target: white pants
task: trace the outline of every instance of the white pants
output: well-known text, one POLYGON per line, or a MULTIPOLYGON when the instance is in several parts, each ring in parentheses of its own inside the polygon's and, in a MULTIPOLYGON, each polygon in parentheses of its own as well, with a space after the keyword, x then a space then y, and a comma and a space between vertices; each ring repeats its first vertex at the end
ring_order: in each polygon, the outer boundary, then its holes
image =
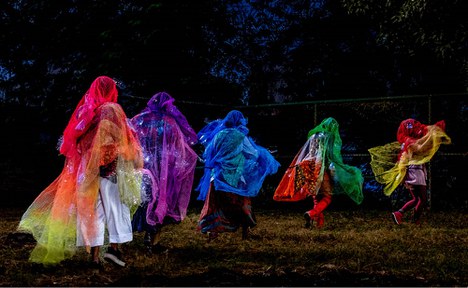
POLYGON ((121 202, 117 183, 114 183, 105 178, 100 177, 100 186, 96 209, 96 235, 94 239, 90 239, 90 243, 85 243, 82 234, 82 229, 87 229, 81 226, 80 216, 77 220, 77 246, 83 246, 88 245, 92 247, 104 245, 104 236, 106 224, 109 236, 109 243, 123 243, 131 241, 133 237, 130 214, 129 208, 121 202))

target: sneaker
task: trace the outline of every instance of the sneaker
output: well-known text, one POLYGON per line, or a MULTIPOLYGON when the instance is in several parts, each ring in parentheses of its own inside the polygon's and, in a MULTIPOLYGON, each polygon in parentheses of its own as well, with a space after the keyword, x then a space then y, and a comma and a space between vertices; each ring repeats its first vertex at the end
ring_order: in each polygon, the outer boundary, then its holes
POLYGON ((401 212, 397 211, 395 212, 393 212, 392 215, 393 221, 398 225, 402 223, 403 214, 401 212))
POLYGON ((125 262, 120 259, 122 259, 122 255, 120 251, 115 249, 111 247, 109 247, 107 251, 104 255, 103 257, 108 261, 110 261, 119 266, 124 267, 125 267, 126 263, 125 262))

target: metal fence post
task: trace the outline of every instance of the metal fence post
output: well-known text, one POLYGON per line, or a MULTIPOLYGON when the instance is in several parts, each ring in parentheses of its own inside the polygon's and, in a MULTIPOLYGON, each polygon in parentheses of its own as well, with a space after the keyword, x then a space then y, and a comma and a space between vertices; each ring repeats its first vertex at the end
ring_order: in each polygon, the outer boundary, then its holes
MULTIPOLYGON (((432 179, 431 166, 431 162, 428 162, 427 165, 427 209, 431 211, 432 203, 432 179)), ((432 125, 432 96, 430 93, 428 96, 428 123, 432 125)))

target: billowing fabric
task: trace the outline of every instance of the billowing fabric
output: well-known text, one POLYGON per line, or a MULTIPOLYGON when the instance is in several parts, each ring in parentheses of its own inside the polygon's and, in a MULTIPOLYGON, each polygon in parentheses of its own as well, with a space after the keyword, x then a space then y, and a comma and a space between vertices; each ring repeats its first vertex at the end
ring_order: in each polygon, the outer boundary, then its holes
POLYGON ((109 102, 117 102, 118 92, 114 80, 106 76, 100 76, 94 80, 90 87, 78 104, 63 134, 62 142, 60 148, 60 153, 68 157, 78 157, 77 144, 77 139, 86 132, 95 114, 95 109, 104 103, 109 102))
POLYGON ((199 230, 203 233, 213 232, 217 233, 234 232, 240 227, 252 227, 256 226, 256 218, 251 206, 251 198, 242 196, 232 193, 217 191, 210 189, 206 198, 199 220, 197 228, 199 230))
POLYGON ((344 193, 359 205, 363 199, 362 189, 363 179, 361 171, 358 168, 344 164, 342 158, 341 153, 342 141, 339 134, 339 126, 337 121, 331 117, 325 119, 316 127, 309 132, 307 141, 296 155, 289 167, 287 169, 274 194, 274 200, 279 201, 299 201, 304 199, 308 196, 314 196, 318 193, 322 183, 326 169, 329 169, 334 179, 340 185, 335 185, 333 194, 344 193))
POLYGON ((407 171, 409 165, 421 165, 430 161, 439 148, 441 144, 450 144, 451 140, 445 132, 445 121, 438 122, 434 125, 424 125, 413 119, 408 119, 401 122, 397 134, 397 141, 381 146, 375 147, 368 150, 371 156, 371 167, 377 181, 384 185, 384 194, 388 196, 404 181, 407 171))
MULTIPOLYGON (((39 195, 24 214, 19 225, 18 230, 32 233, 37 242, 29 260, 46 264, 54 264, 73 255, 76 249, 76 239, 77 229, 81 230, 83 237, 84 244, 90 246, 90 240, 95 238, 97 232, 96 221, 96 206, 99 190, 100 168, 116 161, 116 173, 121 201, 133 212, 140 203, 141 174, 137 169, 143 166, 141 147, 127 124, 126 115, 119 104, 108 102, 100 105, 90 112, 93 116, 85 126, 84 130, 79 132, 80 136, 72 146, 75 152, 67 153, 64 167, 59 177, 39 195), (81 220, 80 227, 77 227, 77 214, 81 220)), ((97 91, 104 91, 100 84, 103 77, 99 77, 92 85, 97 91)), ((112 86, 111 83, 104 82, 104 87, 112 86)), ((93 94, 87 93, 84 98, 88 98, 93 94)), ((85 115, 79 115, 84 119, 90 119, 85 115)), ((115 87, 107 91, 112 94, 115 87)), ((101 99, 108 98, 104 95, 100 95, 101 99)))
MULTIPOLYGON (((197 156, 190 146, 197 142, 197 136, 181 112, 173 104, 174 100, 168 93, 162 92, 153 96, 148 103, 147 107, 142 112, 131 119, 131 124, 137 135, 142 146, 144 155, 144 168, 150 172, 150 177, 144 177, 144 188, 148 195, 148 199, 142 206, 146 214, 146 218, 140 217, 138 221, 145 221, 150 225, 157 225, 169 220, 179 222, 185 218, 190 198, 197 156)), ((134 227, 140 227, 135 230, 144 230, 145 223, 134 223, 134 227)))
POLYGON ((275 173, 280 165, 269 152, 268 150, 258 145, 248 136, 247 121, 240 111, 233 110, 222 120, 218 120, 209 124, 199 132, 198 136, 201 142, 206 147, 203 156, 205 160, 205 170, 200 182, 196 190, 200 192, 197 200, 205 200, 210 187, 210 182, 213 181, 215 190, 220 191, 234 193, 241 196, 254 197, 258 194, 266 176, 275 173))

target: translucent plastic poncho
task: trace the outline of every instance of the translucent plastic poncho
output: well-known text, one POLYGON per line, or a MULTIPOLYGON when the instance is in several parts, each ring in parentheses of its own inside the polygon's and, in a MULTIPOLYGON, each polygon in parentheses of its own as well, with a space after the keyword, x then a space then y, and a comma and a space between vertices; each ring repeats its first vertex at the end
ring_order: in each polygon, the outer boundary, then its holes
POLYGON ((339 184, 334 186, 333 194, 344 193, 359 205, 363 199, 362 187, 363 181, 362 173, 358 168, 344 164, 342 158, 341 153, 342 141, 339 134, 339 126, 337 121, 331 117, 321 121, 323 122, 308 133, 308 139, 295 157, 290 165, 287 169, 274 194, 274 200, 279 201, 299 201, 304 199, 309 196, 315 196, 319 191, 326 169, 329 169, 335 181, 339 184))
POLYGON ((116 100, 115 82, 109 77, 101 76, 96 79, 76 109, 65 131, 61 150, 66 156, 64 168, 58 178, 45 189, 35 200, 24 214, 19 225, 19 230, 32 233, 37 242, 29 260, 46 264, 54 264, 73 255, 76 249, 76 235, 77 229, 81 229, 85 244, 90 243, 89 239, 95 238, 96 232, 95 222, 96 216, 96 206, 99 189, 100 167, 117 160, 116 170, 121 200, 133 213, 140 202, 140 195, 141 175, 138 169, 143 165, 140 145, 127 124, 126 116, 120 105, 112 102, 116 100), (77 217, 81 218, 81 226, 77 228, 77 217), (85 114, 90 113, 92 117, 85 114))
POLYGON ((258 145, 247 135, 249 130, 246 128, 247 121, 240 111, 233 110, 222 120, 217 120, 208 124, 198 133, 199 141, 206 147, 203 156, 205 160, 205 170, 197 189, 200 193, 197 200, 205 200, 210 187, 210 182, 213 181, 214 187, 217 191, 229 192, 248 197, 253 197, 257 196, 266 176, 275 173, 280 165, 273 157, 268 150, 258 145))
POLYGON ((150 187, 151 195, 147 200, 148 206, 146 213, 146 222, 151 225, 162 224, 167 216, 178 222, 185 218, 190 198, 197 156, 190 146, 197 144, 197 136, 181 112, 173 104, 174 100, 168 93, 162 92, 153 96, 148 103, 146 108, 139 114, 132 118, 131 123, 142 145, 144 156, 144 166, 151 174, 150 178, 143 178, 151 183, 144 183, 145 187, 150 187))
POLYGON ((429 162, 434 155, 438 150, 441 144, 450 144, 451 140, 445 132, 445 121, 440 121, 433 125, 425 125, 413 119, 409 119, 402 121, 397 132, 397 141, 381 146, 376 147, 369 149, 371 157, 371 167, 376 179, 376 181, 384 185, 384 194, 388 196, 402 183, 405 178, 407 169, 409 165, 421 165, 429 162))

